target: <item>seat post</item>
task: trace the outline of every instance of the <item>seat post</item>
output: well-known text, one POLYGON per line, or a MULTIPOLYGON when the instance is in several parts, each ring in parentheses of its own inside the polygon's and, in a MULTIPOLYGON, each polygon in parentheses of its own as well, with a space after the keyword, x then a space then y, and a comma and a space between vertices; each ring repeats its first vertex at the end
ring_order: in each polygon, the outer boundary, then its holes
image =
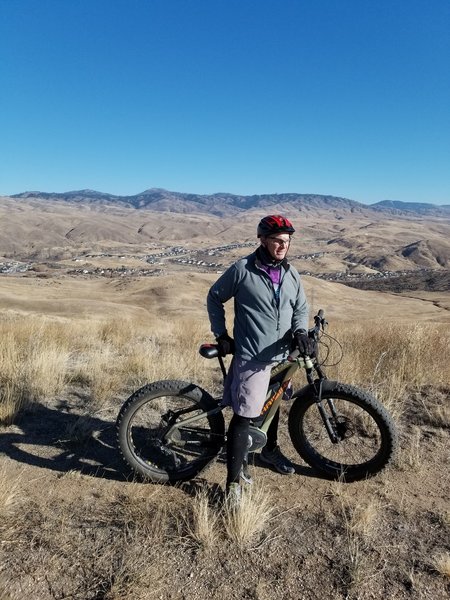
POLYGON ((221 369, 223 376, 223 380, 225 383, 225 379, 227 374, 227 372, 224 364, 223 357, 219 355, 218 358, 218 359, 221 369))

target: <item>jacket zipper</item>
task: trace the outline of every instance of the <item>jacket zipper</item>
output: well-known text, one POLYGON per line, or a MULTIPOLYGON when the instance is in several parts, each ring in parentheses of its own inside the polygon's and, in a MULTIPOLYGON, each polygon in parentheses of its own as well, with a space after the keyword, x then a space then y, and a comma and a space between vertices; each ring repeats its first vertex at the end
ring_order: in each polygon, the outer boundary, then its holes
POLYGON ((285 276, 285 272, 280 267, 280 281, 278 291, 278 304, 277 301, 274 285, 270 277, 266 271, 257 265, 257 266, 260 271, 265 277, 267 282, 270 287, 272 294, 272 304, 275 310, 277 321, 277 331, 280 331, 280 311, 279 307, 281 299, 281 286, 285 276))

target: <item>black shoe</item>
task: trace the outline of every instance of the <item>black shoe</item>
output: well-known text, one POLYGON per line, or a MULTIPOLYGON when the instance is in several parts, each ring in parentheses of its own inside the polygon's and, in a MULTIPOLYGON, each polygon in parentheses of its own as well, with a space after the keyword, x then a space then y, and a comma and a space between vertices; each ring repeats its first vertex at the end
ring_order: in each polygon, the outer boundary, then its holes
POLYGON ((295 469, 293 465, 289 459, 283 455, 278 445, 272 450, 270 450, 265 447, 261 450, 260 458, 262 462, 272 465, 279 473, 288 475, 295 473, 295 469))

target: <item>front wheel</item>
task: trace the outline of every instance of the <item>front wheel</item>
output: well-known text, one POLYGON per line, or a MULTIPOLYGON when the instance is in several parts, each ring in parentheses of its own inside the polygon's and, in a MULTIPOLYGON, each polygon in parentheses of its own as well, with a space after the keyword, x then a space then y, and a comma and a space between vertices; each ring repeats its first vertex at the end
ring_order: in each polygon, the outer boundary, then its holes
POLYGON ((195 476, 211 461, 216 457, 224 443, 225 428, 223 416, 216 402, 211 395, 197 385, 182 381, 166 380, 148 384, 137 391, 125 402, 120 411, 116 422, 118 443, 123 456, 132 469, 145 478, 158 483, 186 480, 195 476))
POLYGON ((320 474, 329 478, 343 477, 347 481, 359 480, 379 472, 394 459, 398 443, 396 430, 392 419, 384 407, 371 395, 355 387, 324 379, 322 393, 322 405, 330 427, 335 437, 332 441, 310 387, 306 387, 298 393, 289 415, 289 433, 294 446, 302 458, 320 474))

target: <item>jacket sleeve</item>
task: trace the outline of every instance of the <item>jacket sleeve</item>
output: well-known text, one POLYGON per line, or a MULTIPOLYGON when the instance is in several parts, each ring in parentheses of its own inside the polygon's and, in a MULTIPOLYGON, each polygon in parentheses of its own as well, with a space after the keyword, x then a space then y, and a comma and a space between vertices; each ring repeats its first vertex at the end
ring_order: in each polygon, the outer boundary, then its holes
POLYGON ((226 324, 224 303, 235 295, 237 287, 238 276, 236 266, 232 264, 211 287, 207 296, 207 310, 211 326, 211 330, 216 337, 226 332, 226 324))
POLYGON ((297 295, 294 304, 293 308, 292 323, 292 333, 300 329, 308 330, 309 307, 307 301, 303 286, 300 277, 297 272, 296 277, 298 284, 297 295))

